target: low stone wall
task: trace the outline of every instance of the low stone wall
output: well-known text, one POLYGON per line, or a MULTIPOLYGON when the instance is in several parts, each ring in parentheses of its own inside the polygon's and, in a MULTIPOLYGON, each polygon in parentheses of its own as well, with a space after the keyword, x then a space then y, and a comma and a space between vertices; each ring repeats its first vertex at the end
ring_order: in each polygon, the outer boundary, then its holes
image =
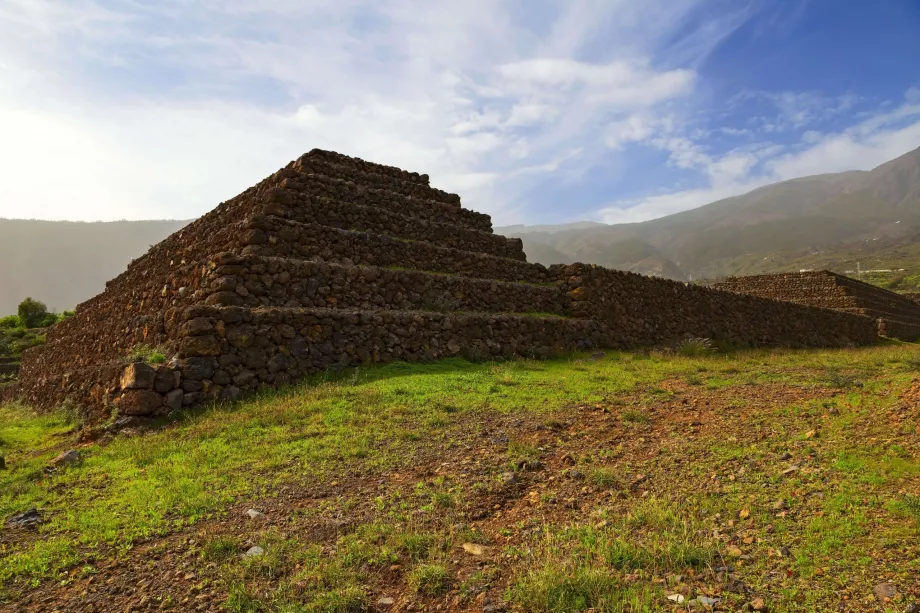
POLYGON ((201 380, 201 392, 209 397, 233 399, 243 392, 285 383, 325 370, 362 364, 430 360, 457 355, 478 359, 509 358, 514 356, 545 357, 561 352, 598 346, 604 341, 594 321, 504 314, 379 311, 356 311, 345 309, 298 309, 284 308, 250 309, 239 307, 190 307, 183 312, 179 350, 182 379, 201 380), (189 367, 198 371, 190 375, 189 367))
POLYGON ((409 266, 428 271, 480 278, 541 283, 548 281, 545 267, 527 262, 437 246, 425 242, 405 241, 379 234, 348 231, 312 224, 304 224, 271 216, 257 216, 250 221, 243 240, 246 245, 243 254, 311 259, 318 258, 385 267, 396 266, 409 266))
POLYGON ((882 318, 878 319, 878 335, 909 342, 915 342, 920 341, 920 325, 912 323, 908 323, 882 318))
POLYGON ((526 284, 369 266, 355 266, 319 261, 251 256, 238 256, 228 253, 216 256, 202 281, 206 303, 227 306, 265 307, 270 306, 299 307, 330 307, 364 309, 502 312, 534 312, 566 315, 570 311, 568 298, 555 287, 526 284))
POLYGON ((552 266, 549 270, 572 300, 572 314, 576 317, 591 317, 606 325, 610 345, 618 347, 651 346, 675 341, 686 335, 705 337, 718 341, 746 346, 843 347, 873 343, 877 337, 877 324, 871 318, 729 292, 583 264, 552 266))

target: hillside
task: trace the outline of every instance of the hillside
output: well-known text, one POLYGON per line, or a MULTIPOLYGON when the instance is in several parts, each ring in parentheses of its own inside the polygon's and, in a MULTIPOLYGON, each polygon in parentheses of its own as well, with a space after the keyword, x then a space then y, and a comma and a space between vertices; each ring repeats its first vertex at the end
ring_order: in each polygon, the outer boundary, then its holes
MULTIPOLYGON (((847 266, 843 261, 857 258, 870 240, 892 245, 892 255, 920 233, 920 148, 869 171, 855 171, 801 178, 772 185, 688 211, 641 223, 604 226, 553 226, 499 228, 495 231, 523 238, 527 252, 535 254, 534 260, 546 264, 582 261, 642 272, 639 262, 654 257, 662 269, 672 278, 710 278, 735 274, 789 270, 802 260, 821 261, 835 269, 847 266), (809 258, 823 253, 825 258, 809 258)), ((890 256, 876 247, 872 251, 881 262, 890 256)), ((912 264, 920 274, 920 260, 912 264)))
POLYGON ((23 298, 30 296, 42 300, 52 309, 58 311, 71 310, 79 303, 102 291, 107 281, 121 273, 131 260, 144 254, 148 249, 187 223, 183 221, 155 221, 90 223, 0 219, 0 313, 12 313, 23 298))
POLYGON ((81 443, 70 413, 35 416, 22 407, 0 407, 0 449, 8 468, 0 471, 0 516, 8 523, 0 533, 0 611, 150 610, 260 612, 456 611, 561 612, 590 610, 608 613, 696 610, 795 612, 901 612, 920 600, 920 440, 916 431, 920 399, 915 348, 900 344, 845 351, 746 352, 683 357, 670 354, 613 353, 545 361, 475 364, 456 359, 425 365, 398 364, 343 373, 342 377, 265 394, 245 403, 188 413, 160 430, 144 432, 143 423, 112 437, 81 443), (79 453, 74 462, 52 460, 72 447, 79 453), (10 519, 33 508, 21 528, 10 519))

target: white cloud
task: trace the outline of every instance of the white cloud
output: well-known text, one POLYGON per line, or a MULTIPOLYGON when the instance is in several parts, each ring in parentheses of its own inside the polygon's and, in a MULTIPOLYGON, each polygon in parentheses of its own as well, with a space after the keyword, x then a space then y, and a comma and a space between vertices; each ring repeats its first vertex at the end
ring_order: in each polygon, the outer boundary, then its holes
POLYGON ((796 150, 770 143, 731 151, 720 156, 713 156, 705 152, 705 147, 686 138, 675 137, 653 141, 659 147, 670 152, 670 162, 683 169, 696 169, 703 173, 704 186, 660 194, 638 199, 617 202, 600 210, 596 216, 607 223, 627 223, 643 221, 691 209, 732 196, 740 195, 767 184, 811 175, 856 170, 868 170, 917 148, 920 143, 920 104, 912 103, 908 92, 908 102, 888 112, 880 112, 839 132, 826 134, 810 131, 804 132, 802 140, 808 147, 796 150))
POLYGON ((312 147, 324 147, 430 174, 434 185, 463 193, 465 205, 493 214, 500 223, 520 221, 522 195, 546 175, 576 164, 584 166, 612 139, 640 140, 653 134, 635 122, 618 137, 605 124, 634 115, 662 129, 661 105, 691 94, 696 72, 686 67, 657 68, 660 41, 688 33, 681 20, 705 0, 576 0, 558 6, 550 24, 526 23, 532 15, 513 4, 476 0, 453 4, 358 0, 215 0, 138 3, 131 0, 9 0, 0 5, 0 163, 6 178, 0 185, 0 216, 30 216, 55 219, 196 217, 312 147), (603 36, 603 57, 584 51, 603 36))
POLYGON ((655 119, 646 115, 633 115, 625 119, 613 122, 607 126, 605 141, 608 147, 615 149, 620 148, 627 143, 643 141, 650 137, 655 131, 657 127, 655 119))

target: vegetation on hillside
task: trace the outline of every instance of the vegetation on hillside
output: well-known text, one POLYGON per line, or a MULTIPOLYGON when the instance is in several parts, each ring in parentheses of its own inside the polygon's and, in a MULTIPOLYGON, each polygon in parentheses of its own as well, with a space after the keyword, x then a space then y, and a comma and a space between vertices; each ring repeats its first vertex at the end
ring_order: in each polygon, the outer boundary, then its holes
MULTIPOLYGON (((62 319, 74 315, 69 311, 59 314, 49 312, 45 304, 28 296, 19 305, 17 314, 0 317, 0 367, 5 363, 17 361, 23 350, 45 343, 45 330, 62 319)), ((13 373, 0 369, 0 383, 14 377, 13 373)))
POLYGON ((508 234, 522 238, 530 259, 547 265, 580 261, 647 274, 662 274, 680 280, 709 279, 730 276, 826 268, 838 272, 857 268, 857 261, 863 270, 908 268, 908 275, 920 273, 920 256, 917 252, 917 235, 920 229, 920 148, 867 172, 849 172, 813 176, 782 182, 691 210, 639 223, 580 227, 567 226, 511 227, 508 234))
POLYGON ((268 393, 235 406, 216 406, 183 415, 162 429, 79 445, 79 462, 54 465, 51 458, 75 445, 77 426, 68 414, 36 415, 17 405, 0 410, 0 450, 9 468, 0 474, 0 517, 37 508, 43 522, 36 531, 10 529, 0 533, 0 598, 25 609, 38 604, 68 611, 94 599, 118 611, 136 603, 176 610, 222 606, 232 611, 355 611, 411 603, 415 610, 672 611, 717 603, 725 610, 816 611, 900 611, 920 597, 920 431, 920 358, 915 345, 891 344, 857 350, 716 352, 702 339, 678 353, 612 353, 478 365, 455 359, 427 365, 392 364, 268 393))

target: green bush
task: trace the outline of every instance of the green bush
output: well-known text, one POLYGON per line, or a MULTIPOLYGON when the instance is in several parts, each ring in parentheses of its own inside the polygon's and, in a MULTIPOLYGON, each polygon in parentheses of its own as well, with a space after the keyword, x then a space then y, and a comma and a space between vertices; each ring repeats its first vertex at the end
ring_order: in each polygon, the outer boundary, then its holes
POLYGON ((20 303, 18 307, 18 317, 20 322, 23 327, 30 328, 40 327, 45 318, 49 315, 46 304, 28 297, 20 303))
POLYGON ((684 357, 698 357, 710 354, 713 350, 713 344, 711 340, 707 338, 688 337, 679 343, 676 350, 678 354, 684 357))
POLYGON ((38 327, 49 327, 55 325, 59 320, 59 315, 52 313, 48 313, 40 322, 38 327))
POLYGON ((18 315, 8 315, 10 316, 0 317, 0 329, 9 329, 16 328, 20 327, 20 321, 18 315))

